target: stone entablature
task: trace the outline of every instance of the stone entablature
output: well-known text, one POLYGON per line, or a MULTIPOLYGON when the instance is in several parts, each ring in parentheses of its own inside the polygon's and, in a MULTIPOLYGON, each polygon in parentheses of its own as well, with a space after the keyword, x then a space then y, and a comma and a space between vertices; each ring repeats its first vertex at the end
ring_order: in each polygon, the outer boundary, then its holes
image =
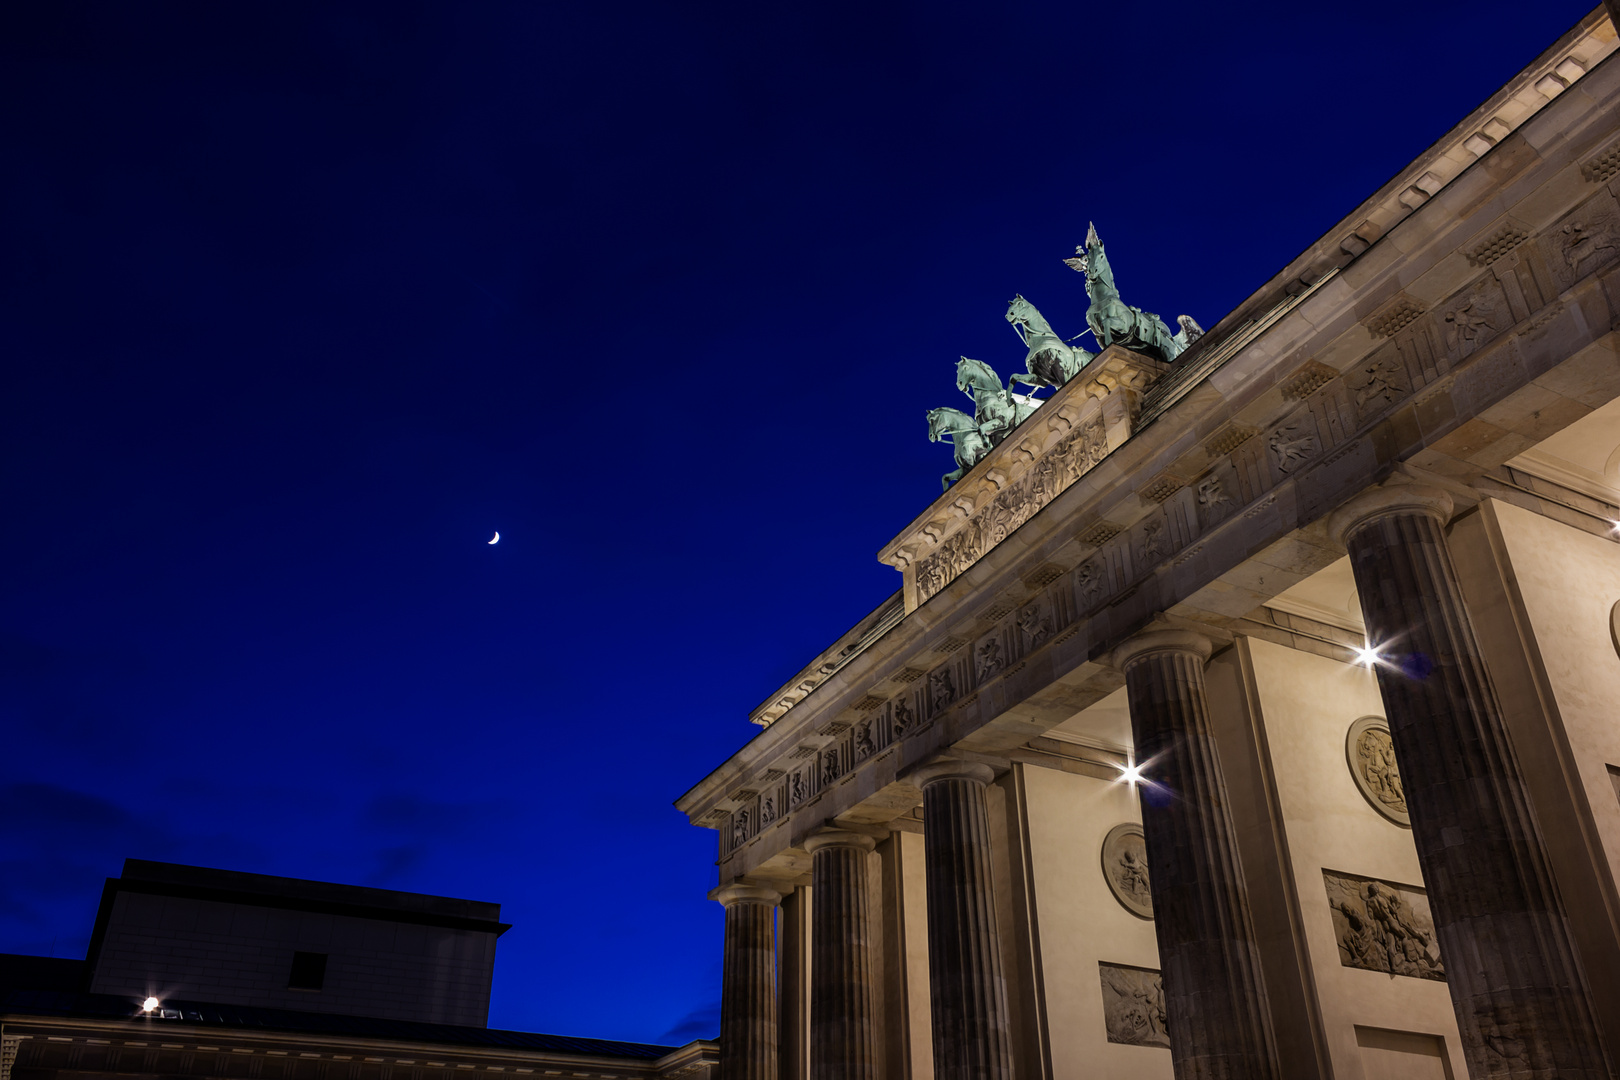
MULTIPOLYGON (((1094 660, 1162 613, 1216 632, 1242 624, 1273 596, 1341 556, 1319 519, 1353 494, 1399 470, 1452 486, 1463 505, 1513 455, 1620 393, 1613 327, 1620 317, 1620 177, 1599 178, 1619 139, 1620 67, 1613 61, 1591 68, 1574 92, 1560 95, 1521 127, 1514 140, 1456 179, 1193 386, 1159 420, 1142 427, 953 579, 677 803, 695 822, 722 829, 722 881, 746 874, 789 881, 804 871, 794 847, 809 830, 835 818, 881 821, 917 804, 906 771, 944 749, 1005 756, 1119 684, 1094 660), (1508 228, 1524 234, 1504 250, 1479 253, 1508 228)), ((982 487, 957 529, 991 502, 982 487)), ((1017 433, 1002 448, 1017 453, 1017 433)))
POLYGON ((879 560, 903 571, 906 611, 915 610, 1129 438, 1144 390, 1170 366, 1115 345, 1098 355, 879 553, 879 560))

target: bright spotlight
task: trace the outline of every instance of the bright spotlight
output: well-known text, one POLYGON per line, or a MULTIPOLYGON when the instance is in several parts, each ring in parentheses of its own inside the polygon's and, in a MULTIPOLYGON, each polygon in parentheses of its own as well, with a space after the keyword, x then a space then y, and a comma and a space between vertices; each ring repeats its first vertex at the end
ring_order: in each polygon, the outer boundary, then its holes
POLYGON ((153 997, 147 997, 143 1003, 143 1011, 150 1012, 157 1010, 161 1004, 157 998, 153 997))
POLYGON ((1382 659, 1377 647, 1370 645, 1356 649, 1356 664, 1371 668, 1382 659))
POLYGON ((1135 785, 1143 780, 1141 765, 1134 764, 1123 766, 1115 765, 1120 772, 1120 779, 1126 782, 1134 789, 1135 785))

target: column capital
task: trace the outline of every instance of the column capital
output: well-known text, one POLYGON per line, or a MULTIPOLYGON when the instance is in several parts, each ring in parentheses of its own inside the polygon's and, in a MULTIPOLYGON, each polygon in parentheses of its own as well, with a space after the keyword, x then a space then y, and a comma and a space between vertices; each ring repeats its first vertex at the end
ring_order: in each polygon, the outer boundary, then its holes
POLYGON ((821 831, 808 837, 803 844, 804 850, 813 855, 821 849, 842 847, 857 848, 865 852, 870 852, 875 849, 876 841, 870 836, 864 834, 841 829, 832 828, 821 831))
POLYGON ((1137 635, 1115 649, 1111 656, 1111 665, 1122 672, 1135 661, 1148 655, 1160 653, 1180 653, 1196 655, 1201 662, 1207 660, 1213 650, 1213 643, 1207 636, 1188 630, 1171 629, 1167 630, 1151 630, 1137 635))
POLYGON ((1330 514, 1326 523, 1328 532, 1335 543, 1344 546, 1350 533, 1365 523, 1391 515, 1420 513, 1435 517, 1443 527, 1450 519, 1454 511, 1454 502, 1451 496, 1441 489, 1419 484, 1394 484, 1370 489, 1354 497, 1330 514))
POLYGON ((738 882, 733 882, 718 887, 708 893, 708 898, 729 907, 737 903, 761 903, 774 906, 780 903, 782 896, 780 892, 769 888, 738 882))
POLYGON ((919 788, 925 788, 934 781, 948 779, 966 779, 988 784, 995 778, 995 772, 990 766, 976 762, 951 758, 942 758, 928 763, 916 769, 907 778, 919 788))

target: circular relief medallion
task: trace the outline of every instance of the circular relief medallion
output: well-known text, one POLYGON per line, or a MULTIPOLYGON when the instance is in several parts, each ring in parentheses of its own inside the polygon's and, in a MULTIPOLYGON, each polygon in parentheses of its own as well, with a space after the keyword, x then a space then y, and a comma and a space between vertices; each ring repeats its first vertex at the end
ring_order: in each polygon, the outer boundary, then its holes
POLYGON ((1366 716, 1357 720, 1350 726, 1346 741, 1347 764, 1358 788, 1374 809, 1391 821, 1403 827, 1410 827, 1410 820, 1401 779, 1396 763, 1392 740, 1386 719, 1376 716, 1366 716))
POLYGON ((1611 609, 1611 641, 1620 656, 1620 601, 1617 601, 1611 609))
POLYGON ((1127 822, 1117 825, 1108 832, 1102 845, 1101 858, 1103 873, 1114 896, 1132 914, 1144 919, 1153 919, 1153 909, 1149 883, 1144 834, 1140 824, 1127 822))

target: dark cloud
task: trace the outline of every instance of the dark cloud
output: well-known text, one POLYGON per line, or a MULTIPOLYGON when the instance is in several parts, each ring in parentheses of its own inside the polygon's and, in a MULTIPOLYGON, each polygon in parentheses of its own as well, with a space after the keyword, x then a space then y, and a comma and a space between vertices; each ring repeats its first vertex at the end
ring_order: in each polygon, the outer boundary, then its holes
POLYGON ((682 1045, 696 1039, 713 1039, 718 1037, 721 1008, 719 1000, 703 1005, 693 1010, 660 1037, 660 1043, 672 1045, 682 1045))
POLYGON ((364 883, 373 887, 387 887, 416 869, 423 861, 428 849, 423 845, 412 844, 386 848, 376 853, 377 865, 367 876, 364 883))

